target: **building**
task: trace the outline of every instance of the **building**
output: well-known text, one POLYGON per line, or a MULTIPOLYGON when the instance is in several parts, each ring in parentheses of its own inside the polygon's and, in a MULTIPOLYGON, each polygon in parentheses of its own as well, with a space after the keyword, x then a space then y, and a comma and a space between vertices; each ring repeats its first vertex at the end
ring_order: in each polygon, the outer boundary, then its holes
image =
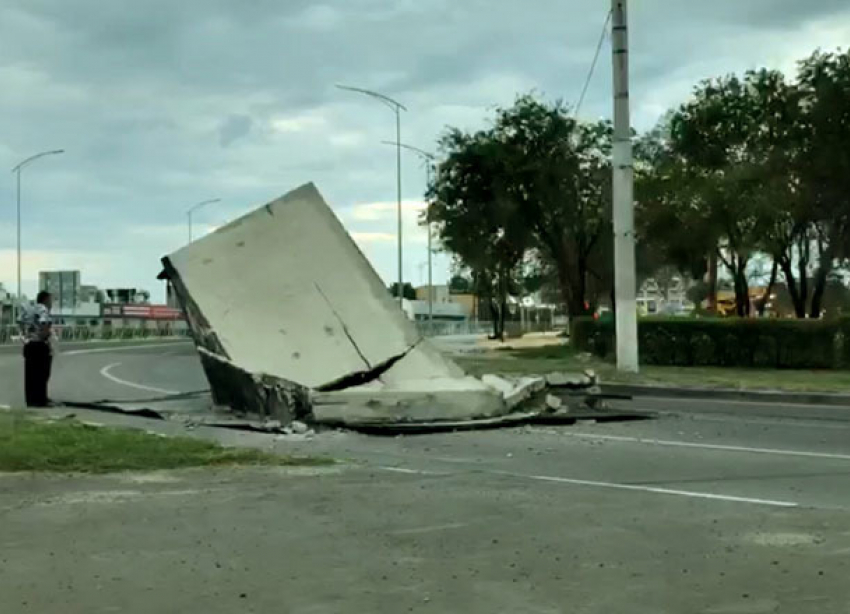
POLYGON ((402 303, 402 308, 409 319, 416 321, 427 321, 432 314, 434 321, 447 322, 462 322, 468 320, 469 316, 463 305, 451 302, 435 302, 430 307, 433 311, 429 311, 429 304, 427 300, 412 300, 404 299, 402 303))
MULTIPOLYGON (((451 292, 449 286, 445 285, 421 286, 415 288, 417 302, 423 302, 426 306, 426 315, 428 302, 429 288, 431 293, 434 307, 434 313, 437 313, 436 305, 444 305, 449 304, 460 305, 466 318, 472 320, 477 320, 479 316, 479 300, 476 295, 469 293, 455 293, 451 292)), ((450 308, 446 313, 456 311, 456 308, 450 308)))
POLYGON ((92 332, 104 333, 121 329, 174 330, 186 330, 186 323, 180 310, 167 305, 151 305, 149 291, 133 288, 113 288, 101 290, 95 285, 82 285, 80 271, 44 271, 39 273, 39 287, 53 295, 53 321, 57 330, 68 329, 87 329, 92 332))
POLYGON ((692 312, 696 306, 687 297, 688 284, 680 276, 674 276, 662 285, 656 278, 649 278, 642 283, 638 291, 636 300, 639 315, 680 315, 692 312))
POLYGON ((47 291, 52 295, 54 309, 58 312, 72 312, 81 301, 81 276, 79 270, 67 270, 63 271, 39 271, 39 291, 47 291))
POLYGON ((150 304, 150 292, 141 289, 131 288, 111 288, 103 290, 107 302, 117 304, 150 304))

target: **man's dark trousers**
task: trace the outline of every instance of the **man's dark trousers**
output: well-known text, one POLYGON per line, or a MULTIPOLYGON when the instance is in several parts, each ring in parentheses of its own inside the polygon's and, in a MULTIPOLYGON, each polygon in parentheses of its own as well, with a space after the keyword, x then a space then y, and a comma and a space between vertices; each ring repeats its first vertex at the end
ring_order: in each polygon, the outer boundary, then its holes
POLYGON ((47 389, 52 367, 52 356, 50 345, 46 342, 30 341, 24 347, 25 371, 25 396, 27 406, 43 407, 48 405, 48 398, 47 389))

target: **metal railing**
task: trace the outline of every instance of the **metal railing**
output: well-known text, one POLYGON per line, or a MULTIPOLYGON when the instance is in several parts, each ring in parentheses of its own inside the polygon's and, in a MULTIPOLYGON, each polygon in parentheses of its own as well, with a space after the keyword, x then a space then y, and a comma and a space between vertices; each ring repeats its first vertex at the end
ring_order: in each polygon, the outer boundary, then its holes
MULTIPOLYGON (((112 328, 79 327, 66 326, 54 328, 54 333, 59 342, 74 342, 124 340, 154 339, 163 338, 189 338, 191 334, 188 328, 174 328, 170 327, 158 328, 136 328, 132 327, 112 328)), ((5 326, 0 328, 0 345, 21 342, 18 326, 5 326)))

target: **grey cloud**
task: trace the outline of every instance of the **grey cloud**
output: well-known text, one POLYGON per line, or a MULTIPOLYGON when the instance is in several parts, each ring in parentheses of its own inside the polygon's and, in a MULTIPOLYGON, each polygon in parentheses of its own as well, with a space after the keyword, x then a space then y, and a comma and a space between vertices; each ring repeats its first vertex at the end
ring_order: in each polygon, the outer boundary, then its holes
MULTIPOLYGON (((129 228, 181 225, 187 204, 209 197, 222 197, 222 205, 206 215, 223 215, 234 207, 261 203, 301 182, 314 179, 331 202, 340 206, 394 198, 394 153, 378 143, 395 137, 391 114, 373 101, 333 89, 336 82, 379 88, 409 104, 403 120, 403 139, 429 150, 445 124, 480 125, 494 104, 508 104, 518 91, 536 89, 551 98, 576 101, 609 3, 604 0, 538 0, 532 7, 509 0, 286 0, 75 0, 71 9, 67 0, 7 0, 0 4, 0 38, 3 42, 0 107, 0 164, 11 168, 18 159, 42 149, 65 147, 69 153, 26 170, 25 214, 30 246, 100 249, 106 257, 129 250, 154 263, 164 245, 127 232, 129 228), (322 118, 298 131, 274 130, 275 120, 306 116, 322 118), (338 145, 341 131, 363 135, 357 148, 338 145)), ((807 32, 805 24, 828 17, 833 24, 850 24, 845 1, 731 0, 697 3, 684 0, 646 0, 632 3, 635 121, 644 128, 668 106, 683 98, 698 78, 750 66, 778 54, 788 40, 809 51, 825 43, 807 32)), ((589 118, 609 113, 610 60, 603 55, 582 113, 589 118)), ((404 158, 405 198, 420 196, 424 177, 416 160, 404 158)), ((127 269, 128 283, 152 285, 133 270, 127 269)), ((10 177, 0 177, 0 194, 13 195, 10 177)), ((9 207, 0 207, 0 228, 12 223, 9 207)), ((0 234, 0 250, 13 246, 13 237, 0 234)))
POLYGON ((252 119, 246 115, 231 115, 224 120, 219 128, 219 139, 222 147, 227 147, 237 140, 247 136, 251 130, 253 123, 252 119))

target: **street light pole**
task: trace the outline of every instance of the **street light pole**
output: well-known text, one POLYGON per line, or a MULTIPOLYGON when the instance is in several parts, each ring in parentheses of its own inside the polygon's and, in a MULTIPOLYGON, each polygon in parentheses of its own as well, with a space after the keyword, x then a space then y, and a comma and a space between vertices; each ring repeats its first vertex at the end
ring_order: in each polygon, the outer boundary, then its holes
POLYGON ((402 199, 401 194, 402 190, 401 169, 401 133, 400 114, 402 110, 407 111, 406 107, 397 101, 381 93, 361 88, 342 85, 337 84, 337 88, 343 90, 359 93, 374 98, 389 107, 395 113, 396 119, 397 196, 398 258, 398 292, 399 304, 403 307, 403 248, 402 225, 402 199))
POLYGON ((636 302, 633 163, 630 116, 629 81, 628 0, 612 0, 613 89, 614 93, 614 128, 612 157, 613 175, 613 213, 615 276, 617 366, 620 371, 636 373, 639 368, 636 302))
MULTIPOLYGON (((433 295, 432 272, 432 234, 430 213, 430 205, 426 202, 427 210, 428 250, 428 310, 429 329, 432 327, 433 317, 433 295)), ((398 141, 394 142, 390 141, 382 141, 382 144, 396 146, 397 150, 403 148, 412 151, 421 157, 425 161, 426 167, 426 188, 430 187, 431 179, 431 166, 436 158, 433 154, 419 148, 398 141)))
POLYGON ((219 198, 215 198, 202 201, 189 208, 187 211, 188 231, 188 242, 191 243, 193 239, 192 228, 192 213, 197 210, 207 205, 214 203, 220 202, 222 200, 219 198))
POLYGON ((53 155, 58 155, 64 153, 64 149, 57 149, 38 153, 25 159, 13 168, 12 172, 16 174, 17 235, 17 299, 13 305, 13 322, 17 322, 18 311, 22 298, 22 273, 21 220, 21 173, 24 167, 41 158, 53 155))

